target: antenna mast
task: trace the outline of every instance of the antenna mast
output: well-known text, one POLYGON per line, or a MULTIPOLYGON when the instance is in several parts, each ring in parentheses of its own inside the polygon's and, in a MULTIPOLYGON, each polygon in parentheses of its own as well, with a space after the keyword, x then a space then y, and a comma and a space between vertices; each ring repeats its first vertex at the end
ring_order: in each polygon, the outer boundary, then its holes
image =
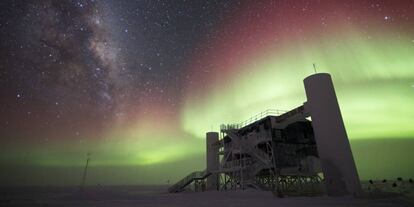
POLYGON ((316 66, 315 62, 314 64, 313 62, 313 66, 315 74, 317 73, 316 66))
POLYGON ((83 193, 85 184, 87 173, 87 169, 89 164, 91 153, 87 153, 87 157, 86 164, 84 170, 81 184, 80 189, 81 193, 82 191, 83 193))

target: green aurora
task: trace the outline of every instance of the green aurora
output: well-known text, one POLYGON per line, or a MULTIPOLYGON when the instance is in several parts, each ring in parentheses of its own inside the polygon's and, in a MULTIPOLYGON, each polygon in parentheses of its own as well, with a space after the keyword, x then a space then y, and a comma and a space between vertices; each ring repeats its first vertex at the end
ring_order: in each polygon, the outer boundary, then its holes
MULTIPOLYGON (((82 173, 86 153, 91 152, 92 156, 88 184, 115 184, 164 184, 175 181, 195 170, 205 169, 205 132, 210 131, 218 131, 220 124, 241 122, 260 112, 270 109, 289 110, 303 104, 306 100, 303 79, 314 72, 312 65, 316 64, 318 72, 329 72, 332 76, 341 110, 361 179, 394 178, 398 176, 406 177, 414 175, 414 163, 410 160, 414 155, 414 71, 414 31, 406 26, 380 26, 376 23, 364 25, 347 23, 336 20, 322 31, 317 28, 305 30, 301 35, 288 32, 276 40, 269 33, 253 35, 253 43, 260 46, 242 48, 249 54, 239 58, 238 54, 231 54, 221 48, 228 48, 248 42, 248 38, 221 31, 226 37, 235 41, 225 44, 219 41, 210 46, 219 52, 207 49, 194 57, 186 72, 190 74, 196 74, 202 78, 188 80, 180 96, 181 100, 172 111, 177 112, 173 115, 133 113, 127 123, 114 123, 100 131, 99 135, 86 133, 74 138, 73 134, 63 134, 61 139, 30 143, 24 142, 24 135, 7 134, 13 141, 3 143, 0 161, 5 170, 0 171, 0 184, 23 185, 42 185, 46 184, 67 185, 77 184, 82 173), (220 64, 223 59, 236 59, 235 63, 224 65, 220 64), (206 73, 199 72, 202 65, 208 65, 210 70, 206 73), (199 56, 207 56, 201 62, 199 56), (265 44, 259 45, 259 41, 265 44)), ((154 106, 147 104, 150 111, 160 111, 165 105, 154 106)), ((43 140, 48 137, 36 134, 36 140, 43 140)), ((231 23, 223 24, 222 28, 233 27, 231 23)), ((241 21, 242 27, 253 23, 241 21)), ((251 29, 250 33, 255 34, 257 30, 251 29)))
POLYGON ((414 138, 414 128, 412 124, 414 113, 413 107, 414 99, 414 58, 414 41, 407 37, 396 38, 385 36, 372 37, 369 39, 356 33, 346 34, 340 33, 334 34, 335 38, 327 39, 323 38, 304 42, 296 41, 287 48, 263 54, 255 58, 248 64, 241 67, 238 71, 243 71, 225 84, 220 85, 207 93, 202 99, 192 100, 191 97, 182 111, 182 123, 185 130, 199 137, 212 126, 216 127, 224 123, 238 123, 266 109, 275 109, 288 110, 298 106, 306 101, 302 79, 313 72, 312 64, 316 62, 318 72, 327 72, 332 74, 341 108, 350 139, 385 138, 414 138))

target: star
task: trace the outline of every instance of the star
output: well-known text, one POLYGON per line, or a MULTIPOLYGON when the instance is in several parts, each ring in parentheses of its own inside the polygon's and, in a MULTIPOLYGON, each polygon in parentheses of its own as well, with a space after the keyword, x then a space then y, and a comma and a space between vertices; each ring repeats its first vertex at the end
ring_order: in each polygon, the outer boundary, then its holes
MULTIPOLYGON (((199 156, 205 129, 216 121, 237 120, 273 105, 300 104, 307 97, 299 92, 302 83, 300 79, 307 75, 309 62, 321 61, 321 70, 331 73, 337 81, 338 94, 344 94, 341 103, 349 123, 350 137, 364 138, 414 136, 408 123, 396 119, 386 119, 388 114, 406 120, 413 116, 410 109, 412 103, 403 92, 414 88, 414 84, 409 82, 414 76, 410 67, 412 63, 414 36, 411 26, 414 9, 411 0, 403 0, 392 2, 371 0, 327 1, 259 1, 225 0, 187 1, 150 0, 144 1, 70 0, 66 1, 2 1, 0 9, 0 81, 0 117, 1 129, 0 144, 16 147, 0 151, 0 157, 12 157, 9 163, 62 167, 78 164, 77 155, 88 149, 99 151, 97 163, 107 163, 111 167, 126 163, 144 168, 152 164, 147 161, 160 159, 160 165, 199 156), (10 155, 20 154, 24 149, 34 157, 23 161, 10 155), (376 86, 378 80, 382 84, 375 93, 370 94, 370 89, 376 86), (400 109, 376 110, 392 105, 398 105, 400 109), (53 162, 42 153, 53 152, 53 162), (368 113, 377 112, 374 120, 368 113), (158 159, 147 159, 156 153, 158 159), (83 140, 81 149, 78 142, 81 136, 83 140), (361 97, 363 103, 354 107, 361 97)), ((108 182, 119 182, 110 176, 108 182)), ((62 176, 62 180, 76 180, 62 176)), ((141 180, 159 180, 145 177, 141 180)), ((32 178, 38 181, 47 179, 32 178)))

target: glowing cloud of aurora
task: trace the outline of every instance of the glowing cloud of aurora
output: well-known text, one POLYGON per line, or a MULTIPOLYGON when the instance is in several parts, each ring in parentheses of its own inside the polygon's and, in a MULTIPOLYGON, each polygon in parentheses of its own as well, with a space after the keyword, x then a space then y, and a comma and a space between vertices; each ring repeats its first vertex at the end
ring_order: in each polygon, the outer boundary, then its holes
MULTIPOLYGON (((95 81, 71 82, 74 88, 84 87, 97 92, 93 99, 84 91, 68 90, 66 103, 47 100, 20 106, 17 101, 26 101, 26 94, 19 91, 18 98, 12 91, 7 106, 20 107, 9 113, 17 115, 5 131, 0 161, 5 166, 30 166, 21 170, 0 172, 0 183, 18 182, 27 177, 27 169, 40 168, 38 174, 31 170, 32 178, 26 183, 77 183, 88 152, 92 153, 90 184, 151 184, 177 180, 191 171, 204 169, 205 131, 217 131, 220 124, 241 122, 267 109, 289 110, 302 104, 306 99, 302 80, 314 72, 312 64, 316 64, 318 72, 328 72, 332 75, 343 116, 361 178, 409 175, 414 174, 414 166, 405 158, 414 156, 409 144, 414 142, 414 26, 414 4, 410 1, 375 1, 359 0, 342 2, 326 0, 316 1, 294 0, 258 1, 224 2, 215 4, 217 10, 208 12, 197 21, 199 25, 190 25, 198 10, 183 12, 193 17, 181 24, 183 10, 172 3, 166 3, 178 14, 172 15, 169 24, 159 21, 167 15, 162 4, 151 4, 146 8, 146 1, 136 2, 99 1, 107 9, 99 13, 108 18, 106 28, 91 27, 96 37, 84 39, 102 44, 108 39, 110 48, 92 47, 101 69, 108 68, 110 72, 104 76, 104 84, 95 80, 90 72, 83 74, 95 81), (143 20, 147 9, 160 9, 159 16, 143 20), (128 11, 134 6, 143 6, 141 20, 128 11), (193 26, 209 30, 202 34, 191 33, 193 26), (58 175, 65 175, 67 179, 47 180, 58 175), (48 170, 56 168, 63 170, 54 174, 48 170), (175 42, 182 39, 191 39, 183 44, 175 42), (32 118, 26 120, 28 109, 32 118), (71 169, 71 175, 66 175, 67 169, 71 169), (14 172, 17 177, 8 179, 14 172), (206 17, 207 13, 218 18, 206 17), (160 32, 166 40, 161 40, 160 32), (44 125, 49 119, 54 121, 44 125), (131 27, 125 30, 124 24, 131 27), (162 53, 168 51, 175 54, 162 53), (110 87, 114 82, 116 87, 110 87)), ((77 65, 65 64, 63 70, 77 74, 81 68, 89 69, 89 63, 84 63, 83 56, 74 52, 77 65)), ((82 51, 79 45, 64 43, 62 51, 82 51)), ((73 33, 77 43, 80 30, 75 29, 73 33)), ((55 14, 55 8, 43 15, 55 14)), ((90 16, 79 12, 81 18, 90 16)))
MULTIPOLYGON (((234 37, 227 46, 223 46, 221 41, 217 42, 218 51, 227 51, 221 47, 231 47, 232 45, 249 44, 249 39, 255 39, 256 45, 266 42, 265 46, 242 48, 236 53, 212 54, 206 61, 216 61, 212 65, 214 75, 206 81, 211 83, 208 88, 192 83, 198 90, 189 92, 188 99, 182 111, 182 122, 184 129, 199 137, 211 126, 218 126, 223 123, 236 123, 267 109, 281 109, 288 110, 300 105, 306 100, 302 81, 304 77, 313 73, 312 63, 316 63, 318 72, 328 72, 332 74, 348 132, 351 139, 371 138, 410 138, 414 136, 414 130, 411 126, 414 115, 412 108, 414 101, 414 91, 410 86, 414 81, 414 60, 410 57, 414 56, 414 43, 411 35, 390 25, 375 28, 375 22, 370 30, 358 28, 361 26, 345 21, 334 20, 315 29, 301 30, 301 36, 291 31, 284 32, 276 31, 281 33, 282 38, 269 37, 266 41, 262 39, 275 30, 267 31, 263 34, 254 34, 256 30, 247 31, 251 35, 243 35, 250 38, 234 37), (222 60, 228 61, 239 57, 243 58, 240 64, 232 62, 230 69, 221 67, 222 60), (321 34, 318 29, 328 32, 321 34)), ((199 62, 192 66, 194 70, 209 64, 205 62, 199 62)))
POLYGON ((183 126, 194 134, 200 136, 200 132, 208 130, 209 125, 217 126, 221 123, 234 123, 248 118, 252 115, 269 108, 290 109, 302 104, 306 99, 303 87, 302 79, 312 73, 312 63, 316 62, 319 71, 332 73, 347 128, 351 138, 409 137, 414 135, 414 129, 410 127, 414 114, 414 110, 411 109, 414 99, 413 91, 410 85, 414 80, 414 61, 410 58, 414 53, 414 48, 409 38, 393 40, 386 37, 371 41, 364 41, 356 35, 351 35, 345 39, 341 37, 341 41, 329 40, 309 44, 298 50, 302 44, 298 45, 293 44, 291 49, 284 50, 282 54, 275 52, 258 57, 249 64, 240 66, 241 74, 235 74, 233 78, 208 92, 204 99, 189 100, 188 107, 183 110, 183 126), (195 115, 203 118, 194 120, 195 115))
POLYGON ((392 11, 408 9, 400 5, 384 2, 384 10, 372 9, 378 5, 361 2, 353 4, 325 1, 303 8, 283 2, 277 4, 260 2, 233 15, 217 33, 219 38, 207 45, 204 52, 195 56, 193 63, 189 65, 189 71, 195 78, 188 82, 187 99, 181 111, 181 122, 184 130, 202 139, 204 132, 211 129, 218 130, 219 125, 225 123, 239 123, 266 109, 276 109, 289 110, 302 104, 306 99, 302 81, 307 76, 314 73, 312 65, 316 63, 318 72, 327 72, 332 74, 341 109, 360 175, 363 179, 402 175, 411 175, 414 170, 407 158, 413 154, 406 146, 411 145, 414 134, 412 124, 414 120, 414 91, 411 86, 414 82, 414 30, 409 26, 413 19, 412 15, 393 13, 392 11), (313 11, 313 15, 309 16, 307 11, 313 11), (375 150, 376 156, 371 155, 375 150))

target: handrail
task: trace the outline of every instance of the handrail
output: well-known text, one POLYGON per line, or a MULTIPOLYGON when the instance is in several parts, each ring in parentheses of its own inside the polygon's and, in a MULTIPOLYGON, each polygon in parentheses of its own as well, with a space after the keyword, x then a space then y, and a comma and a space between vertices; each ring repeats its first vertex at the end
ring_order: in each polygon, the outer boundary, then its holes
POLYGON ((171 192, 176 192, 190 183, 194 180, 197 179, 202 179, 208 176, 209 174, 210 173, 205 170, 203 171, 196 171, 191 173, 173 185, 168 189, 170 193, 171 192))
POLYGON ((244 127, 252 123, 265 117, 273 115, 276 116, 280 115, 289 111, 283 110, 272 109, 268 109, 266 110, 261 112, 240 123, 236 124, 222 124, 220 127, 221 131, 222 130, 239 129, 244 127))

